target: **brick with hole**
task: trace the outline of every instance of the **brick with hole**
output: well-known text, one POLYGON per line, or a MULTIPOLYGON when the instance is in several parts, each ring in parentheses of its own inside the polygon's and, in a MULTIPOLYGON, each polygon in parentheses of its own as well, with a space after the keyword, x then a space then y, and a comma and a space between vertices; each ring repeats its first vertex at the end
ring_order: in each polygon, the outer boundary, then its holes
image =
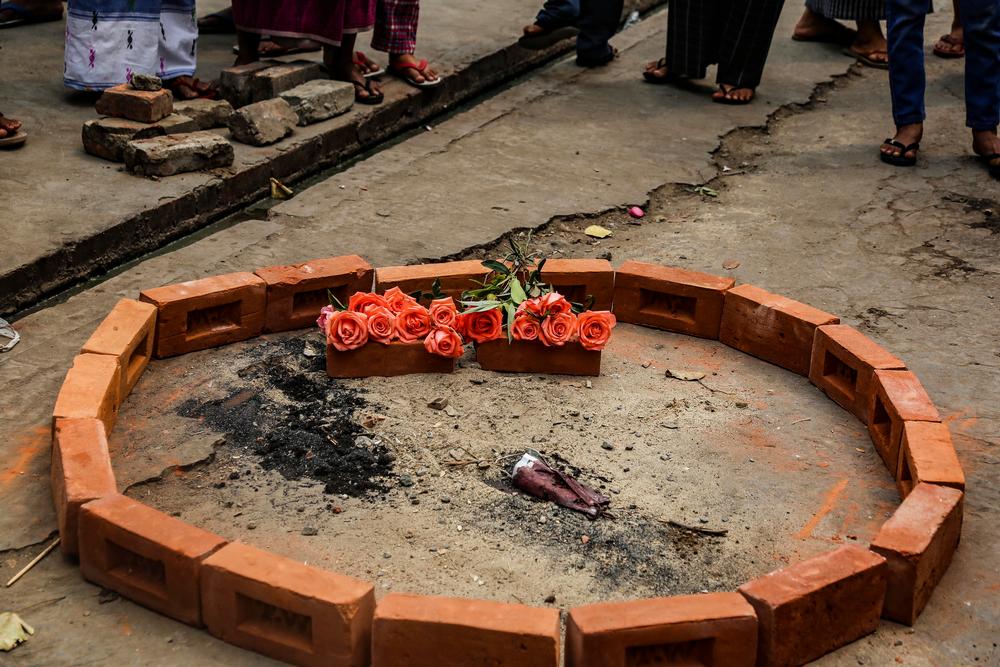
POLYGON ((254 337, 262 333, 266 308, 266 282, 248 271, 221 275, 145 290, 140 294, 141 301, 154 304, 158 311, 156 327, 155 357, 162 358, 214 347, 254 337))
POLYGON ((965 490, 965 479, 964 472, 957 456, 948 427, 944 423, 911 421, 904 422, 897 475, 897 487, 902 498, 906 498, 916 484, 923 482, 965 490))
POLYGON ((886 590, 887 566, 883 557, 870 551, 849 545, 776 571, 742 585, 739 590, 756 610, 759 631, 756 664, 777 667, 802 665, 874 631, 878 626, 886 590))
POLYGON ((935 588, 947 570, 960 540, 963 516, 963 492, 952 488, 919 482, 880 530, 870 545, 871 550, 883 556, 887 560, 888 584, 882 617, 912 626, 928 602, 935 588))
POLYGON ((725 295, 736 283, 733 279, 665 266, 630 261, 623 264, 615 273, 614 312, 619 321, 712 339, 718 339, 725 295))
POLYGON ((381 293, 396 286, 405 293, 409 294, 417 291, 430 292, 435 279, 440 279, 441 289, 446 296, 451 296, 458 302, 463 291, 479 287, 490 272, 477 260, 435 263, 407 266, 381 267, 376 270, 376 291, 381 293))
POLYGON ((116 483, 110 459, 104 424, 97 418, 59 418, 55 422, 50 471, 53 502, 56 511, 60 540, 60 547, 65 554, 72 556, 78 555, 78 523, 80 508, 88 502, 117 493, 116 483))
POLYGON ((559 663, 560 615, 559 610, 481 600, 426 596, 392 593, 381 599, 376 607, 373 631, 372 667, 465 667, 471 665, 488 665, 492 667, 557 667, 559 663))
POLYGON ((611 310, 614 292, 615 273, 611 265, 607 260, 593 259, 548 259, 542 267, 541 278, 544 283, 552 285, 554 289, 572 302, 586 305, 587 297, 593 297, 593 304, 588 308, 595 311, 611 310))
POLYGON ((203 560, 226 544, 223 538, 174 518, 125 496, 113 495, 82 505, 79 518, 79 551, 81 571, 86 579, 117 592, 135 602, 175 619, 194 626, 201 626, 201 596, 199 586, 203 560))
POLYGON ((121 400, 121 368, 117 357, 100 354, 85 353, 76 356, 59 392, 53 412, 53 418, 95 418, 103 421, 107 434, 111 432, 116 422, 121 400))
POLYGON ((719 337, 720 341, 729 346, 804 376, 808 376, 816 327, 839 323, 838 317, 794 300, 767 291, 752 285, 740 285, 726 291, 719 337))
POLYGON ((809 375, 810 381, 841 406, 853 414, 865 424, 869 423, 873 402, 875 370, 905 370, 905 363, 849 325, 823 325, 816 329, 812 352, 809 375))
POLYGON ((345 306, 350 296, 358 291, 368 292, 372 288, 374 269, 358 255, 318 259, 294 265, 264 267, 254 272, 267 284, 267 304, 264 328, 265 332, 277 332, 314 326, 322 308, 330 303, 329 293, 333 294, 345 306))
POLYGON ((871 439, 883 461, 893 476, 897 474, 900 448, 904 423, 908 421, 918 421, 939 422, 940 418, 938 411, 915 374, 906 370, 875 370, 874 385, 868 428, 871 439))
POLYGON ((665 665, 686 664, 710 667, 754 667, 758 630, 755 611, 741 594, 725 592, 595 604, 570 609, 567 625, 567 667, 632 667, 636 665, 665 665))
POLYGON ((97 328, 82 348, 81 352, 115 356, 118 360, 121 369, 120 400, 124 401, 145 370, 152 355, 155 333, 156 307, 151 304, 129 299, 121 299, 97 328))
POLYGON ((204 562, 201 582, 204 619, 210 633, 225 641, 296 665, 334 667, 365 667, 369 664, 372 618, 375 605, 374 586, 370 583, 319 569, 240 543, 232 543, 217 552, 204 562))

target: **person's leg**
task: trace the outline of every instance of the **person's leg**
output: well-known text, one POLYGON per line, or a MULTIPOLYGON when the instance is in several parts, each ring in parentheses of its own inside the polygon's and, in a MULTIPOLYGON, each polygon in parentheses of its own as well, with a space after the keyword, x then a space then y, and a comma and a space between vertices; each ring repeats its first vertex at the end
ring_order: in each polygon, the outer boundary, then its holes
POLYGON ((580 0, 547 0, 536 16, 534 25, 543 30, 551 30, 558 27, 575 25, 580 15, 580 0))
POLYGON ((793 32, 793 39, 797 41, 819 42, 837 44, 845 46, 853 42, 857 33, 833 18, 823 15, 823 0, 806 0, 804 12, 798 21, 793 32))
POLYGON ((235 65, 243 65, 252 63, 258 61, 260 56, 259 51, 261 40, 261 35, 257 33, 253 33, 241 30, 237 30, 237 37, 238 53, 235 65))
POLYGON ((604 65, 614 59, 615 52, 608 42, 616 31, 621 20, 624 0, 580 0, 580 17, 578 21, 579 34, 577 38, 577 65, 589 67, 604 65))
MULTIPOLYGON (((926 115, 924 101, 926 84, 923 45, 925 19, 930 7, 930 0, 886 0, 889 67, 889 77, 893 120, 897 130, 892 140, 905 147, 921 141, 923 130, 923 121, 926 115)), ((917 150, 905 151, 897 145, 883 143, 880 149, 882 153, 893 158, 915 159, 917 150)))
POLYGON ((753 98, 755 90, 760 82, 778 20, 785 0, 731 0, 720 29, 721 33, 717 82, 721 89, 713 95, 713 100, 734 103, 747 103, 753 98))
POLYGON ((857 31, 856 38, 848 49, 852 54, 858 56, 860 61, 867 65, 881 69, 885 69, 888 63, 887 42, 882 30, 880 21, 876 18, 865 18, 857 20, 857 31))
POLYGON ((722 0, 672 0, 668 9, 665 57, 659 61, 646 64, 644 76, 649 81, 664 80, 671 77, 700 79, 706 76, 708 66, 717 62, 720 7, 722 0))
POLYGON ((370 104, 382 102, 383 95, 377 82, 372 79, 365 79, 364 75, 360 68, 354 61, 354 55, 357 33, 344 33, 340 47, 324 45, 323 54, 324 64, 333 79, 352 83, 355 87, 355 97, 358 102, 370 104))
MULTIPOLYGON (((964 30, 966 54, 965 93, 967 116, 967 125, 972 131, 974 152, 981 156, 1000 155, 1000 139, 997 135, 997 127, 1000 122, 1000 7, 996 0, 961 0, 961 16, 964 30)), ((991 166, 1000 167, 1000 157, 991 159, 991 166)))
POLYGON ((933 48, 935 55, 946 58, 959 58, 964 57, 965 53, 964 46, 964 34, 961 21, 960 0, 952 0, 953 8, 953 18, 950 31, 948 34, 942 36, 935 44, 933 48))
POLYGON ((373 37, 371 44, 374 49, 388 53, 390 69, 405 80, 418 84, 437 82, 441 77, 423 61, 418 60, 415 56, 417 30, 419 18, 419 0, 378 0, 376 7, 376 19, 373 37))

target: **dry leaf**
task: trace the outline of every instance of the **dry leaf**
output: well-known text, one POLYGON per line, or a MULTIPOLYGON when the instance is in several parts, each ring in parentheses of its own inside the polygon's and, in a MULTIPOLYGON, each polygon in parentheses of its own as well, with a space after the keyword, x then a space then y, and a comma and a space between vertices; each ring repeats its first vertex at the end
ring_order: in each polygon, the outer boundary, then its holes
POLYGON ((0 650, 5 651, 9 651, 27 640, 29 636, 34 634, 34 629, 13 612, 4 612, 0 614, 0 650))
POLYGON ((599 225, 593 225, 586 228, 584 232, 587 235, 591 237, 601 239, 606 238, 612 235, 612 231, 599 225))
POLYGON ((741 264, 741 262, 737 260, 725 260, 722 265, 724 269, 728 270, 732 270, 738 268, 741 264))
POLYGON ((281 200, 289 199, 294 194, 293 190, 286 186, 275 178, 271 177, 270 179, 271 193, 271 198, 281 200))
POLYGON ((706 373, 703 372, 687 371, 668 369, 666 372, 666 376, 672 378, 684 381, 697 381, 706 377, 706 373))

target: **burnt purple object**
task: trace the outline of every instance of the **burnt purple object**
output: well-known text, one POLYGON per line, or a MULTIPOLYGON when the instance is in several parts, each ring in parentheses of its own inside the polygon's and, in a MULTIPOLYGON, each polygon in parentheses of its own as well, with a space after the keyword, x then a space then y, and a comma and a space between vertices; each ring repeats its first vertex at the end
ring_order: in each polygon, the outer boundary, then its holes
POLYGON ((535 497, 550 501, 573 510, 581 512, 595 520, 609 507, 610 499, 550 466, 538 457, 526 452, 513 468, 513 483, 515 487, 535 497))

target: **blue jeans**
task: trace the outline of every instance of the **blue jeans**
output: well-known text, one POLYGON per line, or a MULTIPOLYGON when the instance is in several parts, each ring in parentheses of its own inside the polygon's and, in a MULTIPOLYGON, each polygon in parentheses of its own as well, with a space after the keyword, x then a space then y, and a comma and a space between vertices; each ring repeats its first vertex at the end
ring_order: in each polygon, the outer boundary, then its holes
POLYGON ((613 50, 608 41, 617 30, 622 18, 624 0, 580 0, 580 15, 576 25, 579 29, 576 45, 578 64, 598 64, 612 60, 613 50))
MULTIPOLYGON (((1000 3, 996 0, 960 0, 960 10, 966 52, 965 89, 967 124, 974 131, 994 130, 1000 122, 1000 3)), ((930 0, 886 0, 889 71, 893 118, 897 127, 922 122, 926 116, 924 101, 926 82, 924 66, 924 25, 926 15, 930 9, 930 0)))
POLYGON ((559 27, 576 25, 580 12, 580 0, 547 0, 537 15, 535 23, 546 30, 550 30, 559 27))

